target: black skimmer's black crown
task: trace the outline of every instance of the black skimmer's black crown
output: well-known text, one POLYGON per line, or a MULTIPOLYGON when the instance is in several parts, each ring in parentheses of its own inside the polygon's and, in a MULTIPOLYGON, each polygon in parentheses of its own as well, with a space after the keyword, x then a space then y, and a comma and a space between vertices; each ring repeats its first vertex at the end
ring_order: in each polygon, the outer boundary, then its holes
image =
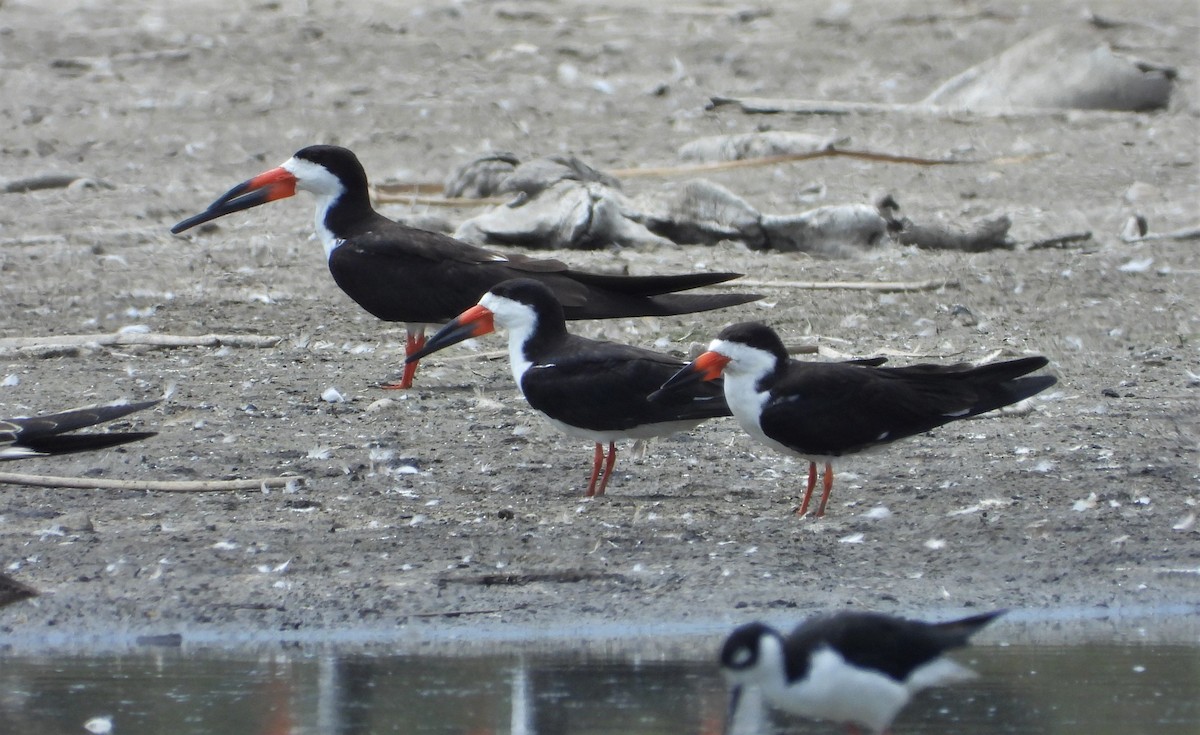
POLYGON ((724 376, 725 397, 734 416, 749 435, 778 451, 809 459, 808 485, 797 513, 806 514, 817 477, 817 462, 824 462, 823 493, 815 515, 823 516, 832 488, 834 458, 878 447, 946 424, 1019 402, 1055 384, 1054 376, 1024 376, 1047 365, 1046 357, 1029 357, 978 366, 921 364, 904 367, 878 367, 867 364, 801 362, 790 358, 782 341, 772 329, 758 322, 744 322, 724 328, 707 350, 663 385, 663 394, 692 383, 724 376))
POLYGON ((528 403, 564 433, 595 442, 593 469, 586 495, 603 495, 616 461, 616 440, 659 437, 690 429, 707 419, 731 415, 718 385, 700 383, 672 395, 669 401, 649 401, 647 397, 683 366, 683 361, 646 349, 573 335, 567 332, 563 310, 553 292, 542 282, 530 279, 513 279, 492 287, 477 303, 430 338, 426 346, 407 359, 415 360, 461 341, 493 331, 497 325, 508 332, 510 364, 515 381, 528 403))
POLYGON ((734 630, 725 641, 720 654, 721 670, 732 689, 727 724, 733 724, 744 686, 758 687, 768 705, 805 717, 866 727, 873 733, 883 733, 912 696, 923 689, 974 677, 974 673, 942 655, 947 651, 967 645, 969 638, 1005 611, 1000 610, 943 623, 924 623, 871 612, 844 612, 807 620, 786 636, 760 622, 749 623, 734 630))
MULTIPOLYGON (((408 338, 406 354, 411 356, 423 345, 426 324, 443 324, 472 305, 491 287, 514 277, 534 278, 546 285, 560 301, 567 320, 671 315, 710 310, 746 303, 761 298, 755 294, 681 294, 676 292, 727 282, 741 275, 733 273, 703 273, 637 276, 609 275, 575 270, 557 260, 531 258, 517 254, 504 254, 473 246, 442 234, 413 228, 391 220, 376 212, 370 202, 367 175, 354 153, 338 146, 319 145, 303 148, 282 164, 231 188, 203 212, 176 224, 171 231, 176 234, 218 217, 294 195, 297 190, 309 191, 317 197, 315 227, 325 249, 329 268, 339 287, 363 308, 381 320, 406 323, 408 338)), ((398 388, 410 387, 418 362, 409 360, 398 388)))
POLYGON ((158 401, 138 402, 77 409, 34 417, 0 419, 0 460, 10 460, 42 455, 61 454, 107 448, 155 436, 155 432, 116 432, 73 434, 69 432, 114 420, 155 405, 158 401))

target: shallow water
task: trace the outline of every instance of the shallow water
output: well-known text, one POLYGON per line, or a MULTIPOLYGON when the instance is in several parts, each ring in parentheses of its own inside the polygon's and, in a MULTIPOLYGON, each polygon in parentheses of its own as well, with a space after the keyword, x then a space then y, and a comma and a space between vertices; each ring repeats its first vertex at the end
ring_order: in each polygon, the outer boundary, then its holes
MULTIPOLYGON (((263 654, 165 648, 121 656, 11 655, 0 658, 0 732, 19 734, 83 733, 85 722, 100 729, 110 717, 113 733, 214 733, 276 735, 288 733, 589 734, 720 733, 727 691, 710 660, 669 660, 595 654, 522 654, 477 656, 408 656, 277 649, 263 654)), ((981 674, 975 681, 922 694, 897 720, 894 733, 1054 733, 1195 735, 1200 729, 1200 647, 1143 645, 1023 646, 976 646, 955 656, 981 674)), ((751 730, 773 733, 836 733, 840 727, 756 712, 750 705, 751 730)))

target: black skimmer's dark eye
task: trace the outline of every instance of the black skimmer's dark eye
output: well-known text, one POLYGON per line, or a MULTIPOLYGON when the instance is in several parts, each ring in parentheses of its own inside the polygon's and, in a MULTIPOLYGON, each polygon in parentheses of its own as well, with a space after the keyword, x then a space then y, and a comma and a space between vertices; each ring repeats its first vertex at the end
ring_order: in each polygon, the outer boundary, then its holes
POLYGON ((276 200, 293 196, 296 191, 297 178, 284 167, 277 167, 256 176, 232 188, 210 205, 204 212, 182 221, 172 227, 171 232, 177 234, 203 223, 231 213, 251 208, 276 200))
POLYGON ((414 363, 430 354, 473 337, 478 337, 494 331, 494 319, 491 311, 479 304, 465 311, 427 340, 421 348, 406 357, 405 364, 414 363))

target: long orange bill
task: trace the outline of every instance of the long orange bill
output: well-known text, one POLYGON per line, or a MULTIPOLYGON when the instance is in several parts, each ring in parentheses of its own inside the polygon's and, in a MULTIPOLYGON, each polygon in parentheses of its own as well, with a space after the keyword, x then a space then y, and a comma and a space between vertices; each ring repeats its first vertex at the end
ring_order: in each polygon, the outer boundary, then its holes
POLYGON ((425 345, 406 357, 405 366, 414 363, 430 354, 473 337, 481 336, 494 331, 493 313, 479 304, 468 309, 446 325, 426 341, 425 345))
POLYGON ((295 195, 297 178, 281 166, 262 173, 232 188, 214 202, 203 212, 180 222, 171 228, 172 233, 177 234, 201 224, 228 214, 258 206, 275 200, 289 197, 295 195))
POLYGON ((730 358, 714 351, 707 351, 682 368, 662 385, 660 389, 649 395, 649 400, 654 401, 664 397, 668 394, 683 387, 704 381, 714 380, 720 377, 726 365, 730 362, 730 358))

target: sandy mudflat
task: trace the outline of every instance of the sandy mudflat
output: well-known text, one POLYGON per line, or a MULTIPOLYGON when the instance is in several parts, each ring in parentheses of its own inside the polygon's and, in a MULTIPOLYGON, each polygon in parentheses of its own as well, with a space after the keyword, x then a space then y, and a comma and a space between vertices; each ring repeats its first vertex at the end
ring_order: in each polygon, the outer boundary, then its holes
MULTIPOLYGON (((1120 3, 877 2, 835 24, 817 22, 830 3, 669 4, 614 2, 230 3, 5 2, 0 7, 0 108, 4 178, 72 172, 110 185, 0 194, 0 338, 101 333, 141 324, 156 333, 278 335, 276 347, 114 347, 0 355, 0 414, 26 414, 121 398, 170 397, 134 422, 160 434, 124 450, 5 464, 3 471, 140 480, 304 476, 300 489, 189 494, 0 487, 0 564, 44 595, 0 612, 0 640, 15 644, 108 631, 197 634, 394 628, 414 643, 452 630, 729 622, 849 606, 903 612, 993 608, 1142 610, 1200 603, 1200 450, 1200 256, 1195 241, 1122 242, 1118 232, 1135 210, 1159 233, 1195 225, 1199 186, 1196 2, 1120 3), (221 220, 215 230, 175 238, 167 229, 230 187, 313 142, 342 143, 358 152, 373 179, 436 181, 481 151, 508 150, 523 158, 570 152, 601 168, 674 165, 678 146, 699 136, 764 129, 847 135, 854 147, 917 156, 1025 157, 1018 162, 933 168, 832 159, 711 175, 766 213, 802 211, 810 184, 824 186, 823 203, 867 202, 890 191, 913 219, 964 223, 1006 212, 1018 250, 969 255, 891 248, 851 261, 749 251, 733 245, 551 254, 583 267, 644 273, 736 269, 756 281, 955 281, 944 289, 899 294, 767 288, 762 303, 698 316, 574 324, 581 333, 685 353, 733 320, 765 319, 793 343, 810 342, 849 356, 888 355, 894 364, 1045 354, 1060 382, 1022 414, 961 422, 844 464, 826 519, 798 521, 792 514, 807 466, 752 443, 730 419, 651 445, 642 460, 624 449, 606 498, 583 500, 592 447, 560 436, 524 405, 512 382, 498 336, 430 358, 407 395, 376 388, 399 373, 404 331, 364 313, 332 283, 312 234, 311 200, 304 196, 221 220), (1131 22, 1104 35, 1134 53, 1181 70, 1170 111, 1152 114, 1023 117, 755 116, 705 106, 711 94, 897 102, 916 101, 941 80, 1048 25, 1080 23, 1085 7, 1131 22), (1030 241, 1088 230, 1091 241, 1027 252, 1030 241), (346 401, 321 400, 332 386, 346 401)), ((392 216, 434 215, 455 224, 478 210, 388 205, 392 216)), ((665 178, 628 179, 631 193, 650 191, 665 178)))

